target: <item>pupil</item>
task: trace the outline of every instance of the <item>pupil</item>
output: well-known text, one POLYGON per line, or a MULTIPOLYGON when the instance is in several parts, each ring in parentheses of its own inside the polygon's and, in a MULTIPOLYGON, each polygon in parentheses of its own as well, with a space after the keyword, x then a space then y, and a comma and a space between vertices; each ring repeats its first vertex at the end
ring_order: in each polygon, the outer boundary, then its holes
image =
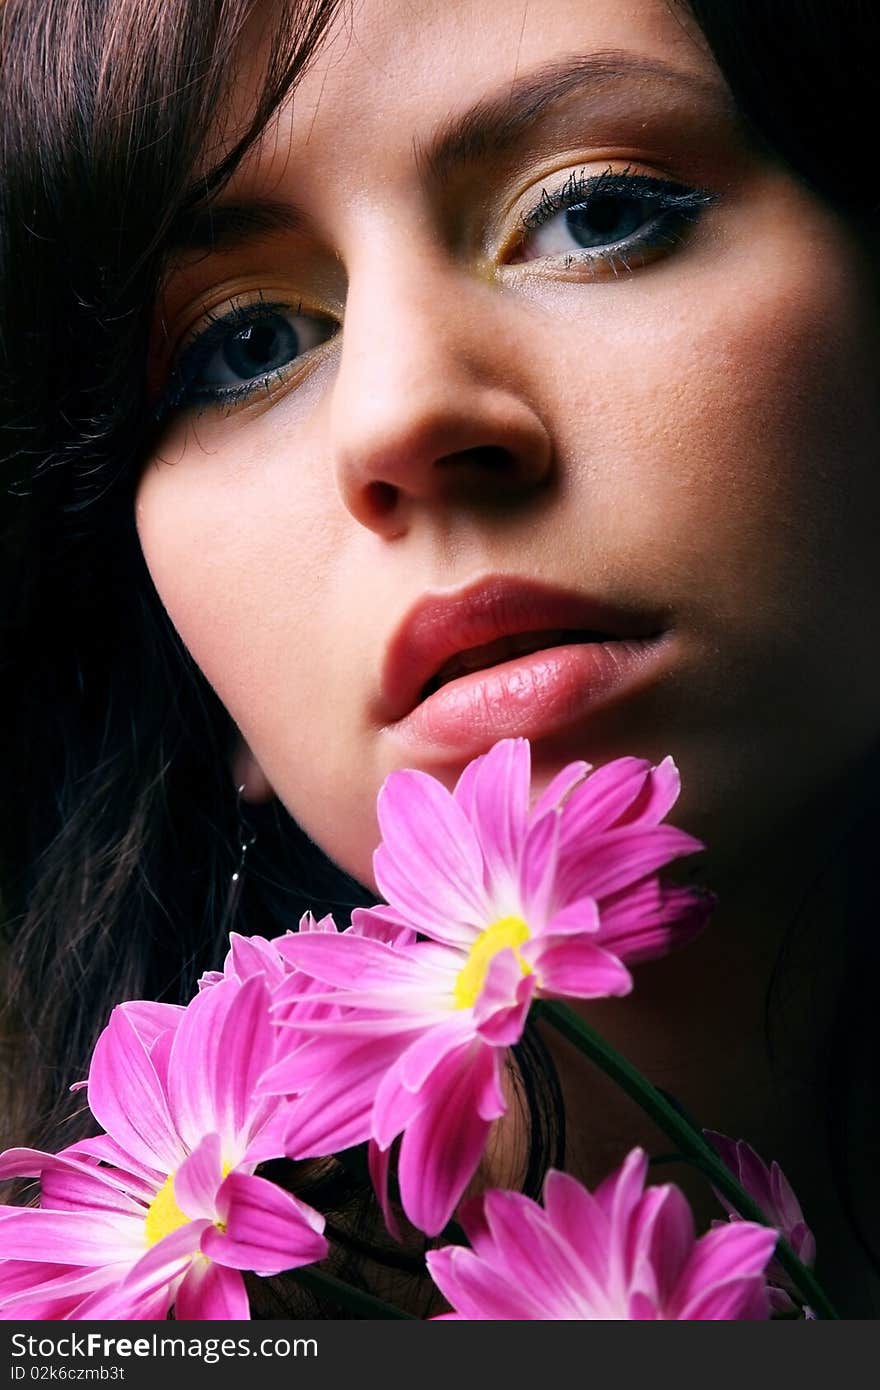
POLYGON ((639 201, 631 198, 627 199, 616 196, 595 197, 587 204, 569 209, 566 218, 568 229, 581 246, 588 247, 611 241, 621 240, 630 235, 641 226, 644 220, 639 201))
POLYGON ((223 348, 223 355, 230 370, 244 378, 258 376, 290 360, 297 352, 296 334, 289 324, 279 320, 256 323, 243 327, 228 339, 223 348))

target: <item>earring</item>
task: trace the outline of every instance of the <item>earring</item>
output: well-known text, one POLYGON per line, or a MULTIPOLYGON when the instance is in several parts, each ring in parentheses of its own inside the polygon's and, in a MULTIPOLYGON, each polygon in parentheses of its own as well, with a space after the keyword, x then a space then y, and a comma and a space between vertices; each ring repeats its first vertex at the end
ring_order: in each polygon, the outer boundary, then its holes
POLYGON ((247 852, 255 844, 257 837, 255 830, 242 814, 242 800, 245 789, 245 784, 238 785, 236 805, 239 847, 239 858, 237 867, 232 875, 222 922, 221 932, 224 936, 229 932, 236 916, 242 889, 247 852))

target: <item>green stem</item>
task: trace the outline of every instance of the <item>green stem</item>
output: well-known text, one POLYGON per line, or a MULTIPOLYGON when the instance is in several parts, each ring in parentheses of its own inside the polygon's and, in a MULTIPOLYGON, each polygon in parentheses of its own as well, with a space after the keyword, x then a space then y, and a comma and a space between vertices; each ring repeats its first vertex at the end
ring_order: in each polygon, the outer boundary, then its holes
MULTIPOLYGON (((752 1198, 743 1190, 700 1132, 662 1093, 569 1007, 558 1001, 540 1000, 532 1006, 533 1014, 549 1023, 622 1088, 681 1150, 681 1155, 702 1171, 742 1217, 764 1225, 773 1225, 752 1198)), ((780 1237, 775 1252, 776 1258, 798 1286, 806 1302, 822 1319, 836 1319, 837 1315, 811 1270, 801 1263, 786 1241, 780 1237)))
POLYGON ((291 1277, 303 1287, 316 1295, 328 1297, 360 1319, 396 1319, 415 1320, 412 1315, 313 1266, 304 1267, 290 1271, 291 1277))

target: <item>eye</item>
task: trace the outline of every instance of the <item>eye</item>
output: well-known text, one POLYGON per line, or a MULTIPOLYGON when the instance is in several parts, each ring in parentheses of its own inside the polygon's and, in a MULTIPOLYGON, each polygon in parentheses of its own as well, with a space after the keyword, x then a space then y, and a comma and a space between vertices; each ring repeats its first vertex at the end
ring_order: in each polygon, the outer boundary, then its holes
POLYGON ((630 237, 654 217, 657 210, 645 200, 618 194, 607 194, 593 197, 586 203, 568 208, 551 219, 532 240, 536 255, 556 255, 569 253, 577 249, 590 249, 615 243, 630 237))
POLYGON ((227 313, 211 318, 209 326, 192 340, 176 365, 169 388, 156 413, 160 419, 172 409, 194 403, 206 404, 239 401, 259 389, 267 389, 272 381, 294 369, 299 360, 334 335, 338 327, 332 320, 302 313, 287 306, 260 302, 248 305, 233 305, 227 313))
POLYGON ((704 189, 694 189, 666 180, 627 171, 615 173, 609 169, 599 175, 572 174, 562 187, 551 193, 543 189, 540 202, 521 218, 526 232, 514 261, 562 259, 565 266, 603 261, 615 268, 620 265, 629 268, 634 258, 679 242, 685 224, 695 222, 718 195, 704 189))

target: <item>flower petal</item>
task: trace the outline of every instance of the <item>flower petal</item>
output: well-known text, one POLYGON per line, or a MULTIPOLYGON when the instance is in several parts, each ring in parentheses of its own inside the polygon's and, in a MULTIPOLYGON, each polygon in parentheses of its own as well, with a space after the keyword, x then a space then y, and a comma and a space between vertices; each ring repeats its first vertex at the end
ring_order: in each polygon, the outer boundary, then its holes
POLYGON ((159 1036, 169 1030, 174 1031, 179 1024, 185 1011, 182 1006, 143 1000, 136 1000, 123 1003, 120 1007, 149 1051, 159 1036))
POLYGON ((769 1298, 767 1284, 762 1276, 753 1276, 746 1278, 735 1278, 707 1289, 698 1290, 678 1315, 679 1320, 767 1320, 769 1316, 769 1298))
POLYGON ((638 822, 643 825, 657 824, 666 817, 680 795, 680 777, 678 769, 671 755, 667 755, 658 765, 651 770, 640 793, 628 809, 624 818, 625 823, 629 824, 638 822))
POLYGON ((481 1158, 493 1120, 482 1117, 488 1093, 497 1093, 497 1051, 477 1040, 445 1059, 433 1075, 425 1106, 406 1128, 401 1144, 399 1177, 402 1206, 411 1222, 429 1236, 438 1234, 446 1224, 481 1158))
POLYGON ((540 981, 541 994, 546 997, 579 998, 621 997, 632 991, 633 983, 630 973, 616 956, 596 945, 590 937, 565 936, 567 937, 539 939, 533 944, 533 951, 523 950, 524 957, 532 963, 540 981))
POLYGON ((483 886, 482 856, 476 834, 461 808, 440 781, 415 769, 391 773, 378 794, 377 811, 383 842, 373 856, 374 875, 381 895, 414 927, 434 940, 468 942, 487 920, 487 901, 483 886))
MULTIPOLYGON (((649 760, 635 757, 620 757, 594 770, 566 802, 562 844, 568 845, 574 841, 596 835, 617 825, 623 820, 630 824, 630 812, 650 780, 652 769, 649 760)), ((661 777, 661 785, 668 785, 668 769, 661 777)))
POLYGON ((608 1216, 611 1229, 611 1244, 622 1248, 631 1219, 636 1212, 643 1192, 648 1166, 648 1158, 644 1151, 637 1147, 630 1151, 620 1168, 603 1180, 593 1193, 594 1200, 608 1216))
MULTIPOLYGON (((175 1034, 168 1071, 168 1104, 177 1129, 188 1151, 197 1147, 204 1135, 219 1129, 214 1092, 214 1083, 218 1060, 218 1038, 233 996, 240 987, 234 980, 227 978, 197 995, 188 1005, 185 1018, 175 1034)), ((169 1166, 169 1171, 177 1167, 176 1163, 169 1166)))
POLYGON ((551 780, 545 789, 536 800, 531 810, 530 819, 533 823, 552 810, 561 807, 575 787, 582 782, 592 769, 590 764, 582 760, 576 760, 563 767, 551 780))
MULTIPOLYGON (((410 1036, 400 1034, 375 1038, 337 1039, 335 1058, 329 1066, 322 1083, 311 1088, 289 1105, 290 1126, 285 1149, 287 1156, 296 1159, 330 1154, 362 1142, 370 1136, 374 1104, 381 1080, 406 1046, 410 1036)), ((327 1052, 328 1059, 334 1055, 327 1052)))
POLYGON ((254 1129, 238 1165, 242 1170, 251 1171, 260 1163, 284 1157, 287 1138, 290 1128, 289 1104, 282 1100, 278 1100, 269 1108, 265 1122, 254 1129))
POLYGON ((331 913, 325 914, 321 919, 316 919, 311 911, 306 911, 300 918, 296 933, 288 932, 283 937, 275 939, 274 945, 279 945, 285 941, 289 935, 302 934, 309 932, 317 932, 338 933, 338 928, 331 913))
POLYGON ((520 874, 520 891, 523 913, 532 933, 540 933, 558 906, 556 876, 559 839, 562 820, 562 811, 552 811, 531 825, 523 847, 520 874))
POLYGON ((377 1090, 371 1118, 371 1142, 382 1152, 389 1151, 394 1140, 424 1107, 427 1098, 417 1090, 406 1087, 402 1082, 399 1064, 391 1067, 380 1080, 377 1090))
POLYGON ((388 1231, 394 1240, 401 1241, 400 1226, 391 1208, 389 1190, 389 1181, 392 1147, 382 1149, 376 1141, 371 1139, 368 1144, 367 1156, 369 1176, 388 1231))
POLYGON ((594 898, 587 896, 569 902, 553 914, 539 934, 541 936, 555 936, 585 932, 595 935, 600 931, 600 917, 598 904, 594 898))
POLYGON ((639 1210, 638 1224, 641 1229, 639 1234, 646 1258, 651 1264, 656 1280, 657 1300, 662 1307, 670 1302, 695 1244, 695 1230, 691 1210, 681 1191, 670 1184, 648 1189, 639 1210))
POLYGON ((0 1320, 17 1320, 24 1319, 57 1320, 67 1318, 87 1296, 98 1289, 119 1283, 129 1268, 128 1264, 86 1268, 40 1265, 33 1262, 4 1261, 0 1273, 4 1274, 7 1266, 13 1269, 17 1287, 0 1282, 0 1320))
POLYGON ((244 1282, 238 1270, 229 1268, 198 1256, 193 1261, 177 1291, 174 1303, 174 1321, 237 1321, 250 1319, 249 1302, 244 1282))
POLYGON ((493 1267, 469 1250, 454 1245, 427 1252, 426 1260, 433 1281, 462 1320, 540 1320, 544 1315, 538 1311, 530 1290, 522 1283, 502 1281, 493 1267))
POLYGON ((175 1035, 169 1069, 169 1104, 180 1133, 190 1150, 195 1149, 206 1134, 219 1132, 224 1150, 236 1147, 257 1112, 256 1082, 274 1058, 275 1032, 269 1016, 269 994, 263 975, 255 975, 240 985, 230 978, 197 995, 187 1007, 186 1015, 175 1035))
POLYGON ((176 1281, 155 1280, 152 1287, 136 1292, 127 1291, 118 1285, 99 1290, 78 1303, 72 1311, 65 1315, 68 1320, 158 1321, 166 1319, 171 1304, 173 1300, 176 1281))
POLYGON ((29 1149, 11 1149, 0 1155, 0 1180, 12 1177, 37 1176, 41 1178, 41 1207, 45 1209, 66 1210, 84 1208, 129 1214, 137 1217, 143 1214, 143 1206, 131 1192, 131 1187, 140 1192, 140 1179, 126 1180, 127 1175, 87 1161, 65 1151, 56 1155, 29 1149))
POLYGON ((352 911, 350 928, 346 929, 345 935, 360 935, 382 941, 391 946, 405 946, 414 944, 417 939, 417 934, 399 914, 385 904, 377 904, 369 908, 356 908, 352 911))
POLYGON ((566 1237, 588 1271, 601 1287, 607 1278, 610 1242, 610 1222, 607 1214, 583 1185, 569 1175, 554 1169, 549 1169, 544 1182, 543 1200, 548 1219, 558 1233, 566 1237))
POLYGON ((7 1299, 33 1287, 37 1281, 50 1282, 57 1278, 79 1277, 82 1271, 77 1267, 59 1263, 28 1261, 0 1258, 0 1307, 4 1306, 7 1299))
POLYGON ((529 805, 530 767, 530 745, 525 738, 499 740, 489 752, 470 763, 461 776, 453 795, 462 806, 479 843, 484 863, 484 883, 491 897, 500 901, 500 893, 511 890, 517 879, 521 853, 526 834, 529 805))
POLYGON ((264 975, 269 983, 276 983, 283 979, 286 972, 283 960, 274 943, 261 936, 245 936, 232 931, 229 936, 230 946, 230 970, 241 983, 255 975, 264 975))
POLYGON ((119 1284, 90 1296, 76 1310, 76 1320, 153 1320, 165 1317, 173 1301, 179 1281, 187 1269, 197 1248, 204 1222, 191 1222, 174 1231, 151 1247, 130 1269, 119 1284))
POLYGON ((490 962, 484 983, 473 1009, 473 1019, 480 1037, 494 1046, 512 1046, 521 1039, 538 978, 533 974, 523 975, 521 966, 513 949, 507 948, 498 952, 490 962))
POLYGON ((511 1284, 521 1284, 528 1288, 536 1311, 533 1316, 560 1319, 575 1319, 583 1316, 585 1308, 584 1285, 586 1281, 584 1265, 567 1239, 554 1228, 547 1215, 537 1203, 519 1193, 494 1189, 485 1195, 485 1217, 494 1246, 493 1264, 497 1272, 511 1284))
POLYGON ((173 1123, 166 1098, 144 1043, 124 1007, 114 1009, 109 1022, 97 1041, 90 1065, 88 1091, 89 1106, 99 1123, 122 1148, 143 1164, 167 1173, 173 1171, 183 1155, 183 1149, 173 1123))
POLYGON ((212 1225, 205 1230, 201 1246, 203 1253, 219 1263, 235 1269, 250 1270, 268 1276, 324 1259, 330 1250, 323 1233, 325 1218, 276 1184, 259 1177, 233 1172, 226 1178, 218 1195, 218 1210, 224 1222, 225 1230, 212 1225))
MULTIPOLYGON (((259 975, 247 980, 234 994, 216 1042, 216 1057, 213 1081, 214 1103, 217 1122, 214 1127, 220 1134, 243 1140, 262 1110, 257 1098, 257 1081, 274 1059, 276 1034, 269 1015, 270 998, 266 978, 259 975)), ((174 1060, 177 1065, 185 1065, 185 1049, 174 1060)))
POLYGON ((686 944, 702 932, 717 904, 717 896, 707 891, 662 885, 656 875, 650 875, 641 882, 633 884, 606 898, 601 903, 600 943, 629 964, 655 959, 686 944))
POLYGON ((125 1174, 125 1180, 132 1183, 132 1191, 137 1193, 149 1203, 167 1176, 167 1172, 141 1163, 106 1134, 76 1141, 61 1152, 66 1156, 109 1165, 125 1174))
POLYGON ((395 1138, 425 1105, 426 1098, 422 1091, 439 1066, 473 1036, 473 1023, 467 1011, 460 1011, 428 1030, 408 1045, 381 1079, 377 1087, 372 1114, 371 1136, 383 1150, 388 1148, 395 1138))
POLYGON ((604 896, 629 886, 676 858, 702 851, 705 847, 701 841, 674 826, 663 824, 654 827, 628 826, 608 831, 582 845, 577 844, 561 846, 559 860, 559 899, 590 896, 601 900, 604 896))
POLYGON ((425 970, 419 959, 417 946, 401 950, 374 938, 344 933, 339 935, 317 934, 289 938, 285 943, 285 957, 296 968, 336 988, 343 990, 386 990, 393 988, 424 990, 425 970))
POLYGON ((409 1089, 417 1091, 424 1085, 438 1064, 454 1049, 461 1046, 473 1036, 474 1031, 473 1022, 466 1010, 457 1010, 410 1043, 401 1059, 400 1065, 402 1081, 409 1089))
POLYGON ((681 1319, 704 1318, 737 1318, 739 1313, 719 1312, 718 1308, 727 1308, 741 1296, 751 1306, 754 1300, 753 1280, 762 1273, 772 1257, 779 1234, 772 1228, 745 1221, 738 1221, 711 1230, 697 1241, 682 1273, 671 1307, 671 1315, 681 1319), (707 1297, 718 1286, 717 1301, 707 1297))
POLYGON ((129 1216, 91 1210, 57 1211, 46 1209, 0 1207, 0 1245, 4 1258, 23 1260, 54 1261, 70 1265, 95 1266, 135 1259, 143 1252, 145 1238, 143 1221, 129 1216))
POLYGON ((223 1179, 220 1135, 215 1133, 207 1135, 186 1159, 174 1175, 174 1197, 181 1210, 190 1219, 205 1219, 213 1221, 216 1213, 216 1196, 223 1179))

